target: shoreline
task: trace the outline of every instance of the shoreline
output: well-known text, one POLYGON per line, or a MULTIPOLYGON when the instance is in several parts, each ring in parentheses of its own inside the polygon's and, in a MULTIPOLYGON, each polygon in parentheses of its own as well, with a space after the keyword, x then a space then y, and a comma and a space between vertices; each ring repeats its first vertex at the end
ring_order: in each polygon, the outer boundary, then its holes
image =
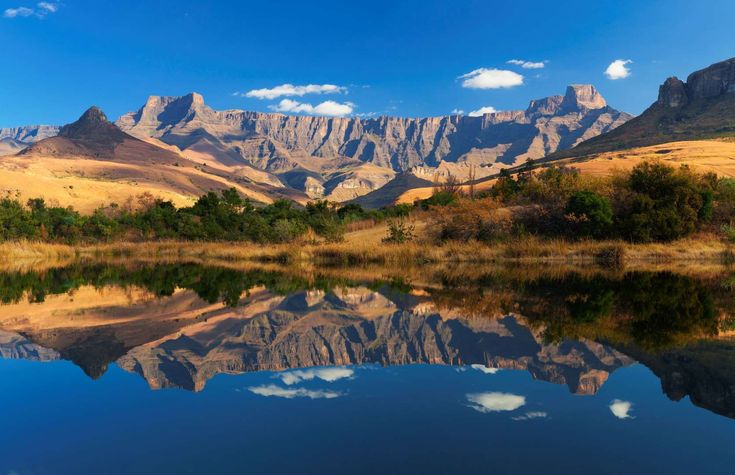
POLYGON ((520 241, 491 244, 475 242, 448 242, 440 245, 423 242, 411 242, 403 244, 381 244, 352 242, 332 243, 296 243, 273 245, 262 245, 244 242, 188 242, 174 241, 68 245, 24 241, 0 243, 0 259, 5 263, 60 260, 69 261, 110 258, 142 259, 209 260, 311 264, 322 265, 357 265, 372 264, 395 265, 418 265, 443 263, 492 264, 511 263, 534 264, 590 264, 617 266, 640 263, 659 264, 663 263, 682 264, 705 262, 727 264, 735 261, 735 248, 718 237, 706 235, 665 243, 633 244, 622 241, 584 241, 574 242, 531 238, 520 241))

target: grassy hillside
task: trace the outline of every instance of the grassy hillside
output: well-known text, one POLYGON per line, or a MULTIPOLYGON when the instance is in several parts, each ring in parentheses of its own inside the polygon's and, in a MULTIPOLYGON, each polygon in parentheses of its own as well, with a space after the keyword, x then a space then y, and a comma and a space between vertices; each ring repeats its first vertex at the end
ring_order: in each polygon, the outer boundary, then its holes
POLYGON ((543 159, 544 162, 553 161, 563 158, 578 157, 620 150, 673 142, 695 140, 708 140, 718 138, 735 138, 735 94, 729 94, 712 99, 702 99, 696 100, 683 107, 669 108, 656 102, 642 114, 610 132, 588 140, 569 150, 554 153, 543 159))

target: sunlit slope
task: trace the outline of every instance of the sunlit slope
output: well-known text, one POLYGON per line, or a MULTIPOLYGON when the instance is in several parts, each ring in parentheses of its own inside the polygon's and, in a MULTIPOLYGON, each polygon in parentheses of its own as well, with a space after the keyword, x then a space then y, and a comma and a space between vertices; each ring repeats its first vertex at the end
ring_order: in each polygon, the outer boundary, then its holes
POLYGON ((566 159, 554 162, 555 164, 573 166, 586 174, 599 175, 608 175, 614 170, 627 170, 647 160, 659 160, 674 166, 685 165, 700 173, 713 172, 720 176, 735 177, 735 141, 727 140, 700 140, 673 142, 619 151, 607 152, 583 157, 566 159))
POLYGON ((112 203, 122 204, 144 193, 172 201, 178 206, 189 205, 206 192, 232 188, 256 202, 269 203, 277 196, 304 202, 307 198, 305 194, 285 188, 277 179, 265 180, 247 166, 227 168, 211 166, 202 155, 190 157, 177 148, 151 139, 144 141, 128 135, 109 122, 101 110, 92 107, 77 121, 61 128, 58 135, 40 140, 15 155, 0 157, 0 193, 25 200, 39 197, 54 205, 71 206, 83 212, 88 212, 98 207, 112 203))
MULTIPOLYGON (((648 160, 657 160, 676 167, 685 165, 700 173, 714 172, 719 176, 735 177, 735 140, 719 139, 715 140, 683 141, 589 155, 580 157, 557 160, 550 164, 558 166, 570 166, 578 169, 584 174, 599 176, 607 176, 618 170, 628 170, 641 163, 648 160)), ((416 200, 425 199, 431 196, 433 192, 433 187, 424 187, 407 190, 397 198, 396 203, 412 203, 416 200)), ((487 189, 494 183, 495 177, 479 181, 475 186, 475 191, 481 191, 487 189)), ((466 193, 470 189, 466 185, 462 187, 466 193)))

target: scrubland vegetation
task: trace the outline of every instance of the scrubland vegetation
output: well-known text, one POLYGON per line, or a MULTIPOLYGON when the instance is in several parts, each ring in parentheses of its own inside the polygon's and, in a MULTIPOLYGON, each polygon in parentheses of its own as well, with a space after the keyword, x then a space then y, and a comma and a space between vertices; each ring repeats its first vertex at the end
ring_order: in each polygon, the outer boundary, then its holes
POLYGON ((551 167, 502 175, 492 187, 478 194, 451 179, 436 187, 430 199, 369 212, 354 204, 338 205, 319 200, 300 208, 287 200, 257 207, 232 189, 204 194, 191 208, 177 208, 171 203, 146 194, 121 206, 113 204, 84 216, 73 209, 48 206, 41 198, 22 203, 10 196, 0 200, 0 253, 6 256, 81 255, 141 255, 177 257, 212 257, 254 260, 405 263, 449 261, 548 260, 621 262, 625 259, 732 257, 728 242, 735 239, 735 180, 691 171, 686 167, 676 168, 657 162, 647 162, 609 177, 589 177, 572 168, 551 167), (379 224, 385 232, 377 241, 363 238, 379 224))

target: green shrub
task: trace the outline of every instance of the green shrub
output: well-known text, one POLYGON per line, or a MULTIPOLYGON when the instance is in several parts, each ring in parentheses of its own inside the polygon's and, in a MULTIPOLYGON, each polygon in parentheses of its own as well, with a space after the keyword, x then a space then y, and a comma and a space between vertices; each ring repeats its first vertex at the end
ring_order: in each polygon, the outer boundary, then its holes
POLYGON ((576 191, 570 196, 566 206, 566 214, 571 224, 571 228, 576 236, 599 238, 606 238, 610 236, 613 226, 613 210, 610 201, 594 192, 588 191, 576 191))

